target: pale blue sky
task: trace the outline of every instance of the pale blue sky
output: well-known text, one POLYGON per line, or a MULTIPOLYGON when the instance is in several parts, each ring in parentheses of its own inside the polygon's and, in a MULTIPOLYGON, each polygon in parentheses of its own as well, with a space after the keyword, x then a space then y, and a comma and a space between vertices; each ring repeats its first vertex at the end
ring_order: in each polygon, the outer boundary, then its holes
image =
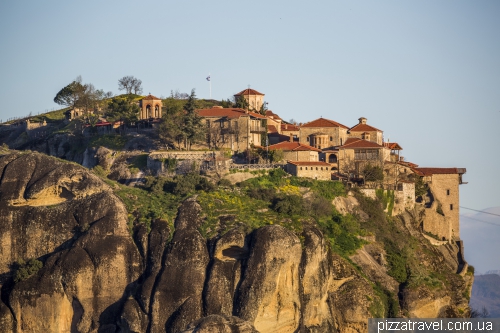
POLYGON ((497 129, 500 123, 500 1, 311 1, 143 1, 19 1, 7 0, 0 3, 0 112, 0 119, 40 112, 57 107, 52 101, 56 93, 78 75, 98 88, 118 93, 117 80, 126 75, 134 75, 143 81, 144 92, 167 97, 172 89, 187 93, 194 87, 199 98, 209 98, 207 76, 210 72, 212 79, 212 98, 227 98, 250 85, 264 94, 270 108, 283 118, 306 122, 322 116, 352 127, 360 116, 367 117, 369 124, 384 130, 385 138, 400 143, 406 159, 423 166, 468 168, 464 180, 470 184, 461 186, 461 206, 478 209, 499 206, 500 164, 497 129))

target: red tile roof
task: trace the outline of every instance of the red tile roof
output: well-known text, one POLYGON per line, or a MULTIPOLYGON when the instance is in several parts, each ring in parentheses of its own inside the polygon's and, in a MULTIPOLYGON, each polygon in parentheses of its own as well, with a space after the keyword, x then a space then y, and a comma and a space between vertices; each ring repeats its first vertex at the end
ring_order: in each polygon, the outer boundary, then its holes
POLYGON ((311 146, 297 142, 281 142, 267 147, 272 150, 280 149, 286 151, 314 151, 321 152, 321 150, 311 146))
POLYGON ((299 126, 291 124, 283 124, 282 122, 281 127, 282 132, 285 131, 297 131, 301 128, 299 126))
POLYGON ((383 146, 371 141, 369 141, 357 138, 348 138, 345 143, 341 146, 338 148, 383 148, 383 146))
POLYGON ((270 110, 266 110, 265 115, 267 117, 272 117, 274 119, 283 120, 278 115, 274 113, 270 110))
POLYGON ((265 95, 253 89, 246 89, 242 91, 234 95, 234 96, 247 95, 260 95, 264 96, 265 95))
POLYGON ((349 129, 348 127, 342 124, 335 122, 335 121, 323 118, 319 118, 317 119, 302 125, 301 127, 339 127, 347 129, 349 129))
POLYGON ((465 168, 434 168, 430 167, 432 168, 415 168, 413 169, 421 173, 426 176, 430 176, 434 174, 463 174, 467 171, 466 170, 465 168))
POLYGON ((403 150, 403 149, 398 143, 392 142, 384 142, 384 146, 392 150, 403 150))
POLYGON ((358 124, 352 127, 349 131, 362 132, 375 131, 382 132, 384 132, 372 126, 365 124, 359 124, 358 122, 358 124))
POLYGON ((319 161, 287 161, 287 163, 299 166, 331 166, 331 164, 325 162, 319 161))
POLYGON ((268 131, 268 133, 277 133, 278 131, 276 127, 277 126, 272 125, 268 125, 267 127, 268 131))
POLYGON ((232 119, 238 118, 242 116, 246 116, 248 115, 260 119, 264 119, 265 117, 257 113, 251 112, 246 113, 246 110, 238 108, 211 108, 207 109, 197 109, 196 112, 202 117, 226 117, 232 119))
POLYGON ((154 96, 150 94, 141 99, 142 100, 161 100, 161 99, 154 96))

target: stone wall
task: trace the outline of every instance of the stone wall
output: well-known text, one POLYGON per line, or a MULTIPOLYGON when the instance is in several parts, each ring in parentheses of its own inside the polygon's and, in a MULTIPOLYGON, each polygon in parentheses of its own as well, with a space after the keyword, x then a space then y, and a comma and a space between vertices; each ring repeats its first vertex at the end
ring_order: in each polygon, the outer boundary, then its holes
MULTIPOLYGON (((394 204, 392 212, 392 216, 394 216, 402 213, 406 210, 412 210, 415 206, 415 188, 413 183, 402 183, 398 185, 398 189, 394 191, 394 204)), ((376 193, 376 189, 368 188, 363 188, 359 190, 366 196, 374 200, 377 198, 376 193)), ((388 206, 384 211, 388 212, 388 206)))
POLYGON ((329 166, 325 165, 326 166, 311 166, 301 165, 299 166, 289 163, 287 165, 287 172, 295 176, 321 180, 331 180, 331 175, 332 171, 331 171, 329 166))
POLYGON ((319 161, 318 152, 314 151, 284 151, 283 154, 284 155, 283 159, 286 161, 319 161))
POLYGON ((436 202, 437 201, 441 204, 441 208, 450 226, 450 235, 446 239, 453 240, 451 239, 460 240, 459 213, 459 190, 460 176, 457 174, 435 174, 424 179, 424 180, 428 182, 429 187, 436 202))
POLYGON ((299 136, 299 142, 305 144, 313 146, 314 144, 309 141, 308 138, 311 135, 316 135, 320 133, 328 136, 329 140, 331 136, 331 142, 330 139, 325 147, 336 146, 341 145, 346 142, 347 136, 347 129, 342 128, 338 127, 301 127, 299 131, 300 135, 299 136))
POLYGON ((351 131, 348 136, 350 138, 355 138, 366 139, 363 137, 363 133, 368 133, 370 136, 369 140, 366 141, 369 141, 374 142, 380 145, 382 145, 382 133, 378 131, 351 131))

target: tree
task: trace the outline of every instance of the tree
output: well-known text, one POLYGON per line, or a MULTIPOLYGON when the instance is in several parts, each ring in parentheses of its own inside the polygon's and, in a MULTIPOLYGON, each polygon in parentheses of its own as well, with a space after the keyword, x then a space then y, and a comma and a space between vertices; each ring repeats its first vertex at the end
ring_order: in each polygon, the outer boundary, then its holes
POLYGON ((141 94, 142 92, 142 81, 132 76, 124 76, 124 77, 118 80, 118 89, 121 90, 125 90, 127 94, 131 94, 133 90, 134 94, 141 94))
POLYGON ((202 123, 202 118, 195 112, 196 106, 196 98, 195 91, 196 90, 192 89, 191 94, 188 99, 184 107, 185 114, 184 119, 184 125, 183 130, 186 140, 186 146, 190 149, 193 142, 203 139, 206 132, 204 127, 202 123))
POLYGON ((56 95, 53 102, 72 108, 81 108, 85 114, 94 113, 102 107, 106 100, 112 96, 112 93, 97 89, 91 83, 83 84, 80 75, 75 80, 60 90, 56 95))
POLYGON ((260 110, 259 111, 260 114, 265 115, 267 110, 268 110, 268 106, 267 108, 268 103, 266 102, 264 102, 261 106, 260 110))
POLYGON ((78 76, 75 80, 63 88, 58 92, 54 98, 54 102, 60 105, 63 105, 69 107, 77 107, 77 105, 85 91, 85 87, 82 83, 81 76, 78 76))
POLYGON ((124 98, 120 97, 115 97, 108 103, 108 112, 107 116, 110 121, 115 121, 122 120, 128 125, 138 120, 138 116, 140 109, 138 105, 133 102, 133 98, 131 97, 124 98))
POLYGON ((177 147, 177 149, 181 149, 181 143, 185 141, 185 136, 183 131, 184 123, 184 112, 182 107, 178 104, 174 104, 167 108, 167 112, 162 115, 162 121, 157 130, 160 140, 165 144, 170 144, 177 147))
POLYGON ((384 178, 383 170, 380 166, 372 165, 370 163, 366 164, 362 172, 363 177, 365 181, 382 181, 384 178))
POLYGON ((249 104, 247 100, 244 97, 240 95, 235 101, 235 106, 236 108, 247 109, 249 108, 249 104))

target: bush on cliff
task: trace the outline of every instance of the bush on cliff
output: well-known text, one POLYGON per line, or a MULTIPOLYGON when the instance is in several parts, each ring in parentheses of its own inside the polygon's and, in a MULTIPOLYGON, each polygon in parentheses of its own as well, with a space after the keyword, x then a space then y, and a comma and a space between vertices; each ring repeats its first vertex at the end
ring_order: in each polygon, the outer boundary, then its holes
POLYGON ((33 258, 26 262, 20 259, 17 263, 17 268, 15 272, 14 279, 16 283, 20 281, 26 280, 26 279, 35 274, 43 267, 43 263, 42 262, 38 260, 33 258))

